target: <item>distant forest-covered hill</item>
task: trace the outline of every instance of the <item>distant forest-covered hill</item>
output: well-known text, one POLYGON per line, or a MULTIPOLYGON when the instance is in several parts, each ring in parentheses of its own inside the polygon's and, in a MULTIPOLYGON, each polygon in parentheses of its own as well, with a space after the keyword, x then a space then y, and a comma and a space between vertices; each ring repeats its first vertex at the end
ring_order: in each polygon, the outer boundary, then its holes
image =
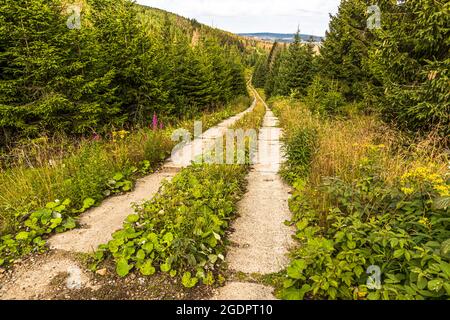
MULTIPOLYGON (((273 41, 290 43, 294 41, 294 39, 295 33, 290 34, 276 33, 269 33, 265 32, 263 33, 243 33, 239 34, 240 36, 249 37, 255 38, 268 41, 273 41)), ((313 36, 315 35, 300 34, 302 41, 308 41, 312 40, 314 42, 321 42, 324 38, 325 37, 313 36)))

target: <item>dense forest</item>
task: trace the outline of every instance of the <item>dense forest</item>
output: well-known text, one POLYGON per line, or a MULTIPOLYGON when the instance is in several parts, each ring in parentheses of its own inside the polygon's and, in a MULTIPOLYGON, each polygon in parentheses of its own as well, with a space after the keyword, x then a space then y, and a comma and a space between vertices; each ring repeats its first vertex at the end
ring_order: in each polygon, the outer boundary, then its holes
POLYGON ((17 1, 3 1, 0 8, 0 145, 9 144, 22 137, 36 137, 46 134, 63 133, 71 135, 82 135, 103 134, 113 127, 120 128, 149 124, 154 113, 167 118, 189 116, 227 103, 234 97, 246 93, 242 55, 245 48, 236 36, 201 25, 194 20, 185 20, 175 15, 137 5, 127 0, 112 1, 106 0, 79 1, 75 8, 81 8, 79 27, 69 28, 70 19, 76 19, 77 11, 64 0, 23 0, 17 1))
POLYGON ((329 29, 318 56, 314 56, 310 46, 304 46, 298 40, 287 48, 283 45, 275 44, 267 57, 261 57, 256 66, 254 81, 255 86, 264 88, 269 96, 283 95, 302 96, 320 113, 339 114, 350 103, 355 109, 367 112, 379 112, 385 121, 395 123, 399 128, 416 132, 427 132, 438 129, 443 136, 450 133, 450 98, 448 69, 450 65, 449 47, 450 43, 450 32, 448 27, 449 5, 433 1, 408 1, 398 4, 394 1, 379 1, 382 17, 382 28, 367 29, 367 14, 368 1, 342 1, 338 14, 331 18, 329 29))

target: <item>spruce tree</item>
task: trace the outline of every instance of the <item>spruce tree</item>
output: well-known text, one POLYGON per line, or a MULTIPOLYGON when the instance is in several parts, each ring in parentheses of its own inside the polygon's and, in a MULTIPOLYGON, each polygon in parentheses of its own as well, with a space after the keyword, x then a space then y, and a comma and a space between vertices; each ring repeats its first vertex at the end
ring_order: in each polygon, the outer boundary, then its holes
POLYGON ((256 65, 255 64, 255 69, 252 80, 253 85, 258 88, 264 88, 267 79, 268 67, 268 57, 265 55, 261 55, 258 59, 256 65))
POLYGON ((418 0, 414 1, 406 1, 400 5, 384 2, 383 28, 378 31, 376 40, 371 48, 369 58, 366 62, 367 67, 381 84, 381 94, 377 96, 377 101, 385 120, 394 121, 402 128, 417 131, 428 131, 438 127, 441 134, 449 136, 450 132, 450 90, 449 79, 450 59, 449 51, 450 43, 450 31, 448 21, 450 9, 450 3, 428 0, 418 0))

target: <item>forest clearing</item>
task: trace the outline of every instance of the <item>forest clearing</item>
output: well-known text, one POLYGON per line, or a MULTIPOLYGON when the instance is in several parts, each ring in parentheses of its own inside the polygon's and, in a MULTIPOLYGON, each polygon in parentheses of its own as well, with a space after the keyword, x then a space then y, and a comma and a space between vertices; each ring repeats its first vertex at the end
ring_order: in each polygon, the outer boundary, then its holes
POLYGON ((449 138, 450 131, 449 32, 450 3, 434 0, 378 1, 375 7, 362 0, 343 0, 330 20, 326 35, 320 43, 303 40, 299 29, 291 41, 279 42, 241 36, 166 11, 141 5, 129 0, 5 0, 0 5, 0 300, 448 300, 450 296, 450 185, 449 138))

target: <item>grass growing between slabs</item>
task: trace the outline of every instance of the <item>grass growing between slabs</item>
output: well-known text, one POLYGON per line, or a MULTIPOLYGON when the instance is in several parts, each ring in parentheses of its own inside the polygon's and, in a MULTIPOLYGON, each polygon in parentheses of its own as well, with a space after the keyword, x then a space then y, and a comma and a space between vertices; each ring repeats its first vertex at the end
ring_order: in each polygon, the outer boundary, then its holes
MULTIPOLYGON (((165 182, 156 196, 151 200, 136 208, 135 213, 129 216, 124 224, 123 229, 113 234, 113 239, 109 243, 100 246, 94 257, 93 270, 100 268, 109 258, 114 260, 117 274, 123 278, 131 272, 136 271, 145 276, 150 276, 160 271, 168 274, 172 277, 179 277, 184 287, 191 288, 198 284, 211 285, 223 282, 224 278, 220 273, 220 264, 225 260, 227 242, 225 236, 231 222, 236 216, 236 204, 245 192, 246 176, 249 169, 249 141, 246 145, 246 164, 193 164, 180 172, 169 182, 165 182)), ((265 109, 259 100, 253 111, 247 114, 232 127, 235 129, 259 129, 265 114, 265 109)))
POLYGON ((285 299, 448 299, 450 295, 450 228, 448 155, 445 141, 432 134, 425 138, 409 137, 388 127, 373 116, 354 115, 347 118, 335 119, 316 116, 300 102, 289 99, 273 98, 271 103, 284 129, 288 161, 281 174, 296 190, 290 200, 290 208, 294 216, 292 224, 296 226, 297 249, 292 252, 292 261, 288 268, 281 295, 285 299))
MULTIPOLYGON (((43 137, 13 148, 8 153, 8 159, 3 159, 0 176, 0 267, 9 264, 19 257, 32 252, 45 250, 46 237, 55 232, 63 232, 76 227, 76 216, 93 206, 100 204, 103 199, 113 194, 131 191, 137 178, 150 173, 169 155, 175 142, 171 141, 171 133, 175 127, 193 128, 193 120, 185 120, 164 128, 159 127, 159 123, 149 128, 145 128, 130 132, 124 130, 114 131, 107 137, 97 136, 79 141, 73 141, 63 137, 43 137)), ((214 113, 202 115, 200 119, 206 129, 233 115, 246 109, 250 103, 249 98, 243 97, 214 113)))

